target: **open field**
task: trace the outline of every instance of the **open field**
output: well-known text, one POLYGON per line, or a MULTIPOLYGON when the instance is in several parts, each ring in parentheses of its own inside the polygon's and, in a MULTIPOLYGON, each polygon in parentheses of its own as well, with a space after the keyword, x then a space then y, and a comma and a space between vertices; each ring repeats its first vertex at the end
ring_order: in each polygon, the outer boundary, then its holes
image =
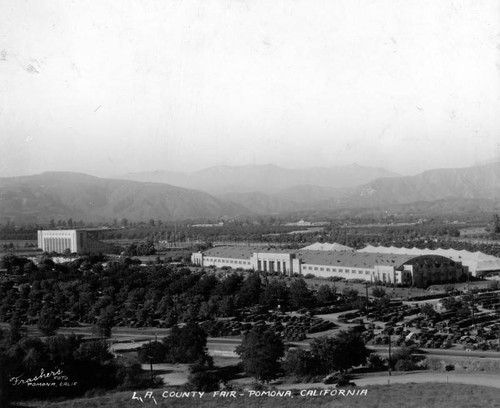
POLYGON ((500 407, 500 389, 489 387, 458 384, 445 384, 428 382, 419 384, 414 383, 367 386, 363 388, 355 387, 350 389, 355 391, 366 389, 366 395, 355 395, 343 396, 337 391, 332 391, 338 395, 317 396, 306 395, 308 386, 302 386, 291 395, 278 397, 250 395, 248 391, 236 391, 235 397, 218 397, 211 393, 186 397, 168 397, 170 391, 179 391, 181 390, 168 387, 153 390, 154 399, 145 397, 145 391, 136 391, 135 397, 141 397, 143 402, 133 398, 134 391, 121 392, 97 397, 76 399, 63 402, 31 402, 20 406, 38 408, 95 408, 99 407, 114 408, 142 407, 146 406, 157 407, 204 407, 211 408, 244 407, 300 408, 304 407, 357 408, 441 408, 473 407, 490 408, 500 407))

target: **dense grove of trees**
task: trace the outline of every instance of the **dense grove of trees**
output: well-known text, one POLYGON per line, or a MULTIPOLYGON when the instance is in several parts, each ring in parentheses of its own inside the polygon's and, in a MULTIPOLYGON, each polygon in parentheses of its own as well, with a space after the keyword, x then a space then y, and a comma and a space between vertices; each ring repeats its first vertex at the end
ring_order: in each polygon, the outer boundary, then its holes
MULTIPOLYGON (((63 264, 56 264, 49 259, 43 259, 38 266, 27 259, 8 255, 1 260, 11 275, 0 280, 0 321, 9 323, 10 331, 1 335, 0 358, 1 362, 0 381, 5 381, 5 375, 35 375, 40 368, 58 367, 77 384, 61 391, 59 387, 54 395, 79 395, 91 389, 127 388, 132 385, 143 384, 146 380, 138 365, 113 359, 104 342, 85 342, 75 337, 53 336, 59 326, 83 323, 92 324, 98 337, 108 337, 116 325, 139 326, 172 326, 171 334, 162 340, 145 344, 138 352, 139 361, 145 363, 158 363, 163 362, 192 364, 189 387, 208 390, 218 387, 218 378, 213 372, 212 360, 206 350, 207 335, 196 322, 222 317, 235 316, 240 310, 258 305, 268 308, 279 308, 284 311, 333 304, 338 296, 333 288, 323 284, 317 291, 310 290, 303 279, 234 271, 216 274, 211 269, 203 270, 159 262, 145 266, 138 264, 129 258, 106 262, 102 257, 82 258, 63 264), (44 338, 23 338, 25 324, 37 324, 44 338), (90 371, 93 375, 84 377, 90 371)), ((244 371, 261 381, 270 381, 282 373, 286 365, 282 358, 285 350, 280 335, 264 326, 258 326, 248 332, 238 350, 242 358, 244 371)), ((312 360, 301 361, 304 370, 322 374, 338 366, 323 363, 340 357, 325 356, 326 348, 313 350, 312 360), (321 362, 319 372, 310 361, 317 362, 320 355, 321 362)), ((345 301, 357 302, 357 292, 349 293, 342 295, 345 301)), ((17 398, 21 389, 9 387, 9 394, 17 398)), ((349 339, 354 347, 365 347, 349 339)), ((38 396, 34 389, 31 394, 22 397, 38 396)), ((0 393, 0 398, 8 397, 0 393)))
POLYGON ((127 246, 123 251, 124 255, 129 256, 143 256, 154 255, 156 252, 155 243, 150 237, 144 241, 137 244, 133 243, 127 246))
MULTIPOLYGON (((324 215, 322 219, 319 214, 315 219, 328 222, 323 232, 309 232, 304 228, 304 233, 288 234, 294 230, 298 230, 302 227, 284 226, 286 222, 297 220, 300 214, 279 217, 250 217, 224 221, 223 225, 214 227, 196 227, 198 223, 216 223, 220 220, 187 220, 180 222, 153 220, 138 222, 124 219, 98 225, 111 228, 98 233, 99 239, 110 240, 144 241, 153 245, 147 245, 143 242, 138 244, 130 244, 124 249, 129 256, 154 254, 154 242, 166 241, 170 243, 255 242, 289 246, 293 248, 303 246, 316 241, 335 242, 358 249, 367 245, 404 246, 434 249, 440 247, 445 248, 466 249, 473 252, 479 251, 500 257, 500 245, 485 243, 459 241, 459 228, 465 226, 439 218, 431 219, 416 223, 412 217, 400 218, 394 216, 372 217, 337 217, 324 215), (397 222, 411 222, 406 225, 398 225, 397 222)), ((51 228, 64 228, 91 227, 96 225, 70 219, 65 220, 53 220, 47 225, 16 225, 9 223, 0 226, 0 239, 4 241, 25 239, 36 240, 36 229, 51 228)), ((498 217, 483 216, 480 220, 464 218, 473 225, 489 223, 490 238, 494 240, 500 238, 498 217)), ((6 242, 4 250, 9 250, 10 243, 6 242)))
POLYGON ((242 344, 235 350, 241 357, 245 372, 261 382, 268 382, 277 378, 281 373, 301 379, 323 376, 336 371, 344 372, 351 367, 366 363, 369 353, 359 333, 352 331, 342 331, 333 337, 323 336, 312 340, 310 351, 299 348, 293 348, 284 353, 284 346, 280 336, 276 335, 273 330, 262 326, 257 326, 244 337, 242 344))
POLYGON ((103 341, 84 341, 80 338, 75 336, 54 336, 43 339, 31 337, 20 337, 12 332, 12 328, 7 332, 0 331, 0 407, 8 406, 8 401, 12 399, 48 398, 65 396, 69 397, 82 395, 89 390, 131 389, 139 387, 143 388, 151 385, 149 376, 143 373, 138 363, 124 359, 115 359, 108 349, 108 345, 103 341))
POLYGON ((2 261, 4 266, 15 278, 0 280, 0 321, 7 322, 15 321, 21 324, 36 324, 45 335, 52 335, 58 327, 84 323, 94 325, 97 334, 103 337, 109 336, 112 327, 120 325, 137 327, 146 326, 156 326, 169 327, 176 323, 207 320, 212 318, 234 316, 237 310, 248 306, 261 305, 269 309, 278 307, 283 311, 331 304, 335 299, 335 292, 325 284, 316 291, 311 291, 303 280, 296 278, 286 278, 282 276, 266 276, 255 273, 228 271, 222 275, 217 275, 211 270, 192 269, 177 265, 158 263, 142 266, 129 258, 104 263, 102 258, 81 258, 62 264, 56 264, 49 258, 43 259, 38 266, 25 258, 19 258, 13 255, 5 255, 2 261))
POLYGON ((323 376, 336 371, 344 372, 353 366, 365 364, 370 354, 365 345, 359 333, 352 331, 342 331, 333 337, 329 337, 323 336, 312 340, 310 350, 298 349, 291 349, 287 352, 283 361, 283 368, 286 374, 301 379, 305 379, 317 376, 323 376))

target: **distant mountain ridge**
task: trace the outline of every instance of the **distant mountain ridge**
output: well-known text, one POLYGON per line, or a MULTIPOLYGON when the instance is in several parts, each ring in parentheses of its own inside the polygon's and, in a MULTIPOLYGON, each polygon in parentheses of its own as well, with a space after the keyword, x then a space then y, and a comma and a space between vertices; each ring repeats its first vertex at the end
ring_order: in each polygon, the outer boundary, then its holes
POLYGON ((203 191, 215 194, 261 192, 267 194, 301 185, 312 185, 322 187, 336 188, 351 187, 364 184, 380 177, 397 177, 396 173, 380 168, 367 167, 354 164, 346 166, 330 167, 314 167, 302 169, 287 169, 274 165, 215 166, 191 173, 181 173, 165 171, 159 171, 132 173, 116 176, 114 178, 138 181, 159 182, 203 191))
MULTIPOLYGON (((339 187, 299 184, 281 188, 277 185, 278 175, 266 185, 275 187, 275 191, 223 192, 215 196, 208 193, 161 183, 99 178, 78 173, 52 172, 31 176, 0 178, 0 223, 10 220, 25 222, 47 222, 52 218, 91 221, 106 221, 123 218, 138 220, 160 219, 165 220, 194 219, 216 219, 255 214, 277 214, 313 211, 317 214, 323 212, 330 214, 363 214, 372 211, 395 211, 399 213, 456 213, 474 211, 497 211, 500 206, 500 162, 463 168, 430 170, 414 176, 378 178, 362 185, 339 187)), ((220 174, 227 181, 233 181, 234 175, 225 177, 234 171, 223 168, 215 168, 206 176, 207 180, 214 180, 214 174, 220 174)), ((285 184, 295 181, 286 170, 285 184)), ((247 187, 253 185, 243 178, 240 182, 247 187)), ((261 169, 263 175, 269 172, 269 167, 261 169)), ((237 175, 251 171, 238 169, 237 175)))
POLYGON ((356 189, 345 203, 358 206, 368 205, 405 204, 421 201, 432 201, 452 198, 473 199, 486 199, 491 200, 500 198, 500 161, 471 167, 448 169, 439 169, 429 170, 414 176, 399 177, 390 179, 384 178, 378 179, 356 189))
POLYGON ((221 200, 202 192, 156 183, 148 183, 100 178, 78 173, 62 172, 48 172, 37 175, 7 178, 0 178, 0 221, 7 219, 29 222, 48 222, 51 218, 58 219, 72 218, 76 220, 93 221, 100 221, 125 218, 136 220, 160 219, 164 220, 231 217, 247 212, 247 209, 231 202, 221 200))

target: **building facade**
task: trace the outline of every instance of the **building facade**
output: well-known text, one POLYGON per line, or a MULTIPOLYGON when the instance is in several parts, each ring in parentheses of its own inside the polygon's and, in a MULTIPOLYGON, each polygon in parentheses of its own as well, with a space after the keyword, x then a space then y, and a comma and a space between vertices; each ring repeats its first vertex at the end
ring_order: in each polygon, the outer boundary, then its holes
POLYGON ((63 253, 68 250, 72 253, 85 254, 104 252, 112 247, 93 238, 90 231, 82 229, 76 229, 74 230, 38 230, 38 248, 42 249, 45 252, 49 252, 63 253))
POLYGON ((306 250, 292 251, 246 247, 216 247, 203 252, 193 253, 191 259, 194 264, 202 266, 229 267, 273 273, 280 273, 290 276, 294 274, 305 275, 311 275, 324 278, 337 277, 362 280, 375 283, 380 282, 391 284, 400 284, 419 287, 426 287, 432 284, 458 281, 463 278, 468 271, 461 264, 443 256, 433 255, 410 255, 367 253, 363 253, 355 251, 314 251, 306 250))

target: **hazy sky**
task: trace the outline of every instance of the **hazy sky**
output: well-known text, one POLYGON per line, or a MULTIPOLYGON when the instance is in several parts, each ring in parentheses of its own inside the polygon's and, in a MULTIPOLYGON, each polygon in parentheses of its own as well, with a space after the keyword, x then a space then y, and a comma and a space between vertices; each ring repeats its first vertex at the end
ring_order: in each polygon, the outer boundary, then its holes
POLYGON ((153 0, 37 1, 0 0, 0 176, 32 174, 50 170, 78 171, 101 176, 156 169, 191 171, 214 165, 261 164, 273 163, 285 167, 332 166, 354 163, 383 167, 408 175, 430 168, 465 166, 498 157, 500 150, 500 1, 402 0, 248 0, 153 0))

